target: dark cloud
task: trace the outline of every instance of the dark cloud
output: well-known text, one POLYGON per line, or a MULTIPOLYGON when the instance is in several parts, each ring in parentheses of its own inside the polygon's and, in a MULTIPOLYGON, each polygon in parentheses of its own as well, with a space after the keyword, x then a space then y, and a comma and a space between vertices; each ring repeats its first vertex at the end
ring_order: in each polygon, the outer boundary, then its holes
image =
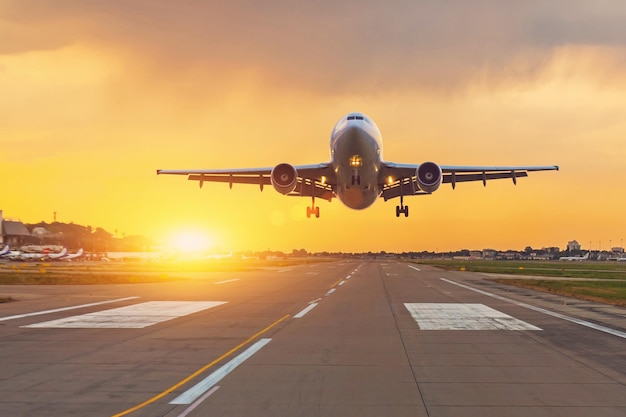
POLYGON ((183 78, 191 73, 210 85, 238 72, 253 73, 270 83, 283 83, 297 88, 348 91, 358 90, 364 83, 399 89, 423 88, 454 89, 479 81, 488 84, 530 78, 548 62, 557 47, 575 45, 617 47, 623 51, 626 44, 626 6, 622 0, 591 2, 586 0, 536 1, 413 1, 394 0, 386 2, 342 1, 242 1, 220 2, 212 1, 162 2, 146 1, 109 2, 20 0, 4 4, 2 11, 2 39, 0 53, 7 54, 49 49, 75 44, 104 48, 128 61, 129 72, 151 73, 167 81, 183 78))

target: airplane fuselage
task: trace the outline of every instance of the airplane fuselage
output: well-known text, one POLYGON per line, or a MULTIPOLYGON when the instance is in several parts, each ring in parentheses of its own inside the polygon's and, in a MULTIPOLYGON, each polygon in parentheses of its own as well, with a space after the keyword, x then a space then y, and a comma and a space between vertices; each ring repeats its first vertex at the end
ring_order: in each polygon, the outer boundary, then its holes
POLYGON ((343 117, 335 126, 331 134, 330 146, 331 150, 331 164, 336 175, 337 183, 337 196, 345 205, 353 209, 364 209, 372 205, 380 195, 381 191, 379 182, 379 176, 382 160, 382 136, 377 126, 365 115, 358 113, 351 113, 347 117, 343 117))

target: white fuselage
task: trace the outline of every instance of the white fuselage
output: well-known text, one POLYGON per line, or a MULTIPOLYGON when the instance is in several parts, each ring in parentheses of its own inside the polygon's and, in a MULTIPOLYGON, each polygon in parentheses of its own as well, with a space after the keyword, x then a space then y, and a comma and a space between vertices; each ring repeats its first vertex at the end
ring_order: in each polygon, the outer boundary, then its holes
POLYGON ((382 161, 382 136, 374 122, 366 116, 360 113, 350 113, 338 121, 331 134, 330 146, 331 150, 331 163, 337 179, 337 194, 342 203, 353 209, 364 209, 372 205, 380 195, 379 174, 382 161))

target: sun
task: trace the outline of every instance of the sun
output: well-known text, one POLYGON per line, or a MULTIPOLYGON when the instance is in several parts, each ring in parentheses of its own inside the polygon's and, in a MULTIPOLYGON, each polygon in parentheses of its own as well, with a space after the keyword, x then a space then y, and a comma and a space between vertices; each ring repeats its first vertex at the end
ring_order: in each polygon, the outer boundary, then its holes
POLYGON ((214 245, 214 241, 208 234, 198 231, 182 231, 177 233, 172 237, 170 245, 174 251, 186 254, 195 254, 204 253, 210 250, 214 245))

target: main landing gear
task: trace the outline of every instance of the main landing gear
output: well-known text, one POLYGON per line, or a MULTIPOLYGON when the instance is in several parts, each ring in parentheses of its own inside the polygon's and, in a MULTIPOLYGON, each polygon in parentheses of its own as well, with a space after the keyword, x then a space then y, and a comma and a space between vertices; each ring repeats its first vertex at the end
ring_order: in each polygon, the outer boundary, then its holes
POLYGON ((400 217, 400 213, 401 215, 403 213, 405 217, 408 217, 409 215, 409 207, 404 205, 403 202, 403 196, 401 193, 400 198, 400 205, 398 206, 396 206, 396 217, 400 217))
POLYGON ((316 197, 312 196, 312 205, 309 207, 307 207, 307 218, 309 218, 312 216, 310 215, 315 215, 316 218, 319 218, 320 214, 320 209, 318 205, 316 208, 315 203, 315 198, 316 197))

